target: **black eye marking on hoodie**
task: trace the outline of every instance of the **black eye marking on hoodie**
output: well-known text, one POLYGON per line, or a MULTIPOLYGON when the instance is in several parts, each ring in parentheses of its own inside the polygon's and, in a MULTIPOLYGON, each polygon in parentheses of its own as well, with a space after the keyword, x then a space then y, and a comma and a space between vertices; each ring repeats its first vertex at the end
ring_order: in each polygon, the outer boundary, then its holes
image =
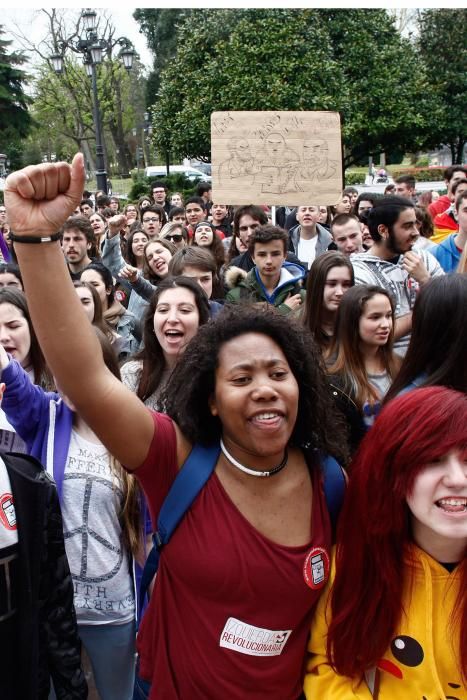
POLYGON ((424 658, 424 654, 423 649, 419 642, 410 636, 401 635, 392 640, 391 645, 391 651, 396 660, 406 666, 413 667, 420 665, 424 658))

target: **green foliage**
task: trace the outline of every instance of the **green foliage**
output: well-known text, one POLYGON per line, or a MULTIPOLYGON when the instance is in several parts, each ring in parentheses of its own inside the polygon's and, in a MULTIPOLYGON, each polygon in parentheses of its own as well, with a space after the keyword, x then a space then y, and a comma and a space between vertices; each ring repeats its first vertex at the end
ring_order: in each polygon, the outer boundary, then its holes
POLYGON ((412 45, 398 33, 392 20, 385 10, 367 10, 363 9, 341 10, 322 10, 320 15, 327 28, 334 56, 339 65, 352 96, 344 115, 345 164, 349 165, 364 155, 376 155, 381 152, 416 150, 423 143, 425 131, 428 127, 431 107, 429 85, 412 45))
POLYGON ((210 160, 210 115, 213 110, 336 110, 342 113, 345 167, 383 151, 402 153, 407 150, 420 150, 427 140, 433 104, 426 74, 412 44, 398 33, 392 20, 384 10, 347 9, 343 10, 282 9, 262 10, 210 10, 192 10, 189 22, 182 22, 172 36, 177 48, 176 54, 163 71, 154 120, 156 146, 163 153, 169 151, 173 157, 197 157, 204 160, 210 160))
POLYGON ((320 24, 315 10, 279 10, 211 10, 194 12, 189 21, 178 30, 178 53, 164 73, 154 121, 157 126, 156 143, 162 151, 168 150, 176 156, 198 157, 207 160, 210 156, 210 115, 213 110, 239 110, 344 109, 349 94, 337 65, 331 56, 326 34, 320 24), (310 30, 314 38, 310 42, 310 30))
POLYGON ((453 164, 462 162, 464 148, 467 138, 467 118, 466 114, 467 92, 467 23, 466 11, 461 9, 429 9, 421 12, 419 16, 419 30, 418 49, 430 81, 430 88, 434 94, 435 102, 432 114, 432 129, 431 140, 433 145, 450 144, 453 164))
POLYGON ((133 17, 140 25, 140 30, 145 36, 149 47, 154 55, 153 69, 148 78, 147 84, 146 97, 148 105, 155 103, 160 86, 160 74, 168 62, 176 54, 177 46, 177 25, 185 21, 193 11, 189 9, 162 9, 142 8, 134 10, 133 17))
MULTIPOLYGON (((28 111, 28 106, 32 100, 24 93, 23 85, 26 81, 26 74, 18 66, 22 65, 25 59, 22 54, 15 52, 7 53, 12 42, 0 38, 0 131, 12 125, 19 136, 26 136, 31 126, 31 117, 28 111)), ((0 37, 4 32, 0 24, 0 37)))
POLYGON ((0 24, 0 129, 1 139, 0 150, 7 155, 10 161, 10 170, 21 168, 23 164, 22 155, 22 139, 27 136, 32 126, 32 119, 28 109, 31 99, 25 94, 23 86, 26 81, 26 74, 19 68, 25 60, 22 54, 15 52, 9 52, 9 48, 12 42, 1 38, 3 31, 0 24))
POLYGON ((443 174, 445 169, 444 167, 431 167, 429 168, 414 168, 392 169, 392 175, 395 180, 402 175, 413 175, 417 181, 421 182, 438 181, 442 181, 444 178, 443 174))
POLYGON ((430 160, 428 155, 424 156, 422 156, 416 160, 415 166, 418 168, 427 167, 429 166, 429 162, 430 160))
POLYGON ((360 185, 364 184, 365 178, 365 174, 363 173, 345 172, 345 186, 351 186, 360 185))
MULTIPOLYGON (((35 96, 33 110, 38 126, 35 133, 35 140, 40 144, 43 153, 55 153, 61 157, 69 158, 78 148, 83 150, 89 165, 93 169, 95 135, 92 102, 92 84, 80 61, 69 55, 66 60, 64 73, 57 76, 47 62, 40 64, 34 86, 35 96)), ((97 85, 104 138, 109 161, 115 159, 120 161, 120 170, 126 172, 131 166, 131 157, 128 144, 132 128, 138 123, 143 121, 144 103, 144 86, 140 70, 136 65, 129 77, 119 60, 108 60, 98 69, 97 85), (141 114, 138 120, 137 112, 141 114)))
POLYGON ((191 197, 195 193, 196 185, 191 180, 187 178, 181 173, 177 173, 166 176, 151 177, 147 178, 140 172, 138 173, 133 173, 133 184, 128 196, 129 200, 135 201, 144 195, 151 195, 151 185, 153 181, 163 182, 166 185, 169 192, 180 192, 184 199, 191 197))

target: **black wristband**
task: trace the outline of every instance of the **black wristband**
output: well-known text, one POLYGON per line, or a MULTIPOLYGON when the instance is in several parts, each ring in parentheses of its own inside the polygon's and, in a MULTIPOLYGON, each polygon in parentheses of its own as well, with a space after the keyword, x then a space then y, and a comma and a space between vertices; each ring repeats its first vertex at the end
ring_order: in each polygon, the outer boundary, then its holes
POLYGON ((10 231, 9 235, 9 239, 13 242, 23 243, 30 244, 37 244, 57 241, 62 237, 62 233, 56 233, 46 237, 24 236, 20 236, 15 234, 10 231))

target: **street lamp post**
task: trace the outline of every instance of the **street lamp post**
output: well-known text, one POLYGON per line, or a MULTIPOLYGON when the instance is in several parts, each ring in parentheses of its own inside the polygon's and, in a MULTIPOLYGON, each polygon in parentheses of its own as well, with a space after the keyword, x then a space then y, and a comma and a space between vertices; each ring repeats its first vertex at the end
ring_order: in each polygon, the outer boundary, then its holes
POLYGON ((96 178, 97 188, 107 193, 107 174, 105 165, 101 115, 97 87, 97 71, 96 67, 102 63, 104 51, 111 49, 118 44, 121 48, 119 56, 128 72, 132 69, 133 58, 136 54, 130 41, 125 37, 121 37, 111 42, 103 37, 98 37, 97 30, 97 13, 90 8, 82 11, 81 18, 84 28, 85 38, 78 36, 78 40, 74 37, 58 42, 56 47, 56 53, 50 57, 53 69, 58 75, 64 72, 64 55, 67 48, 83 55, 83 61, 87 74, 92 79, 93 111, 93 117, 96 147, 96 178))

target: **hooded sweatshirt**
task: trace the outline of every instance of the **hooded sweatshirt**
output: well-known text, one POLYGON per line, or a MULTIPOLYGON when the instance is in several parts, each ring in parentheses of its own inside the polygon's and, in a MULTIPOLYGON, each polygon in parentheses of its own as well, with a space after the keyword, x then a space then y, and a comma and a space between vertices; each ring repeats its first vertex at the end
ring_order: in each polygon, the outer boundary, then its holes
POLYGON ((459 263, 462 251, 457 247, 455 241, 458 234, 454 233, 445 238, 440 244, 432 246, 427 250, 436 258, 443 269, 446 273, 455 272, 459 263))
MULTIPOLYGON (((323 698, 327 700, 420 700, 467 700, 467 690, 462 680, 459 654, 460 644, 460 633, 459 620, 452 617, 461 581, 459 566, 451 572, 415 545, 409 545, 404 556, 405 580, 402 603, 402 615, 388 649, 375 668, 368 671, 363 679, 353 679, 339 675, 331 668, 326 655, 326 637, 330 612, 326 610, 329 599, 329 585, 319 602, 313 624, 308 649, 311 654, 308 664, 304 687, 307 700, 315 700, 323 698)), ((362 634, 371 634, 371 630, 362 630, 362 634)))

